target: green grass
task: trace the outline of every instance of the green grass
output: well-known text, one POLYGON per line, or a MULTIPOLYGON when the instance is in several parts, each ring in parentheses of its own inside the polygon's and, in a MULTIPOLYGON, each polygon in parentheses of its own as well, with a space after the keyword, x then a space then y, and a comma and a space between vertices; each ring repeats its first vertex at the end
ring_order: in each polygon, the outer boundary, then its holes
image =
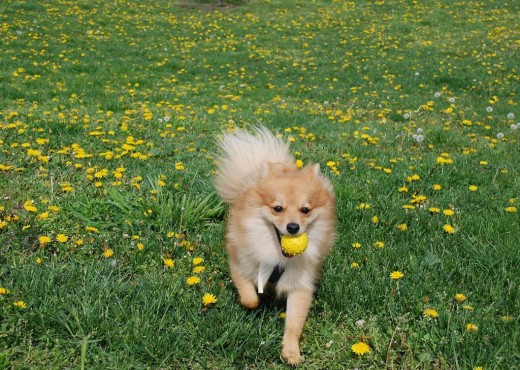
POLYGON ((230 278, 223 243, 225 208, 211 188, 217 134, 228 128, 263 124, 293 141, 293 149, 304 163, 318 162, 337 192, 338 240, 325 268, 301 343, 305 361, 300 368, 447 369, 508 369, 520 367, 519 226, 520 153, 519 66, 520 7, 515 1, 267 1, 163 1, 47 1, 3 1, 0 13, 0 294, 0 368, 171 369, 286 368, 280 357, 284 304, 266 298, 259 310, 248 312, 239 306, 230 278), (360 341, 370 344, 371 352, 358 357, 350 347, 360 341), (214 293, 218 302, 204 307, 201 296, 214 293), (193 273, 195 257, 203 257, 204 272, 193 273), (425 309, 435 309, 438 318, 425 318, 425 309), (185 279, 196 274, 201 281, 189 286, 185 279), (405 275, 398 281, 389 278, 394 270, 405 275), (462 303, 454 298, 459 292, 468 298, 462 303), (445 224, 454 227, 454 234, 444 232, 445 224), (479 327, 477 331, 465 330, 470 323, 479 327), (413 139, 422 130, 423 142, 413 139))

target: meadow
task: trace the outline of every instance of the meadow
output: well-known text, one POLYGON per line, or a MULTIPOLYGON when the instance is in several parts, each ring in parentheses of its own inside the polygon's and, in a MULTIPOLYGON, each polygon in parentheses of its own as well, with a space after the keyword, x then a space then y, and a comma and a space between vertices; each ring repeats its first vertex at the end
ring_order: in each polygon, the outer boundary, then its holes
POLYGON ((302 1, 264 0, 222 2, 201 1, 3 0, 0 11, 0 369, 286 369, 279 355, 284 322, 284 303, 266 299, 257 311, 240 308, 229 274, 223 240, 226 208, 212 189, 217 137, 223 131, 262 124, 289 141, 299 164, 317 163, 334 184, 337 197, 338 241, 326 263, 301 343, 305 369, 520 369, 520 193, 520 3, 515 1, 441 0, 302 1))

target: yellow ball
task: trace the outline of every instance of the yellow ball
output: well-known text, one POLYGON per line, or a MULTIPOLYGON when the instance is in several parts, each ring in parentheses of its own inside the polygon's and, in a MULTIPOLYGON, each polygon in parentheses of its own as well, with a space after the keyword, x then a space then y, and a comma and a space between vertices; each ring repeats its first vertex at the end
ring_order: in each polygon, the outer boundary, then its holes
POLYGON ((306 250, 308 243, 308 238, 306 233, 304 233, 299 236, 282 235, 281 239, 281 243, 282 251, 288 256, 295 256, 301 254, 306 250))

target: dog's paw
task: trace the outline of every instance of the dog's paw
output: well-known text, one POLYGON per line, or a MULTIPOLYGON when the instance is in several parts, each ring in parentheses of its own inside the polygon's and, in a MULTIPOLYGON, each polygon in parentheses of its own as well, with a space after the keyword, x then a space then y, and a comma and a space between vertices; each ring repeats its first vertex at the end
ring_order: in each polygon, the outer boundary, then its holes
POLYGON ((257 293, 249 295, 240 297, 240 302, 242 306, 248 309, 256 309, 259 305, 260 301, 258 295, 256 294, 257 293))
POLYGON ((300 353, 298 346, 294 346, 284 346, 282 350, 282 358, 290 365, 297 365, 302 362, 303 358, 300 353))

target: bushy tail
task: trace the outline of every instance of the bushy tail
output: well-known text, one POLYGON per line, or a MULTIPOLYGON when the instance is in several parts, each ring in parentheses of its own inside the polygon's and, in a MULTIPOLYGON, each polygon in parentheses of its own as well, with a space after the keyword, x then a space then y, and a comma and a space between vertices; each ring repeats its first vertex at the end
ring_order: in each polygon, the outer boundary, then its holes
POLYGON ((232 203, 238 195, 252 185, 255 180, 257 175, 261 172, 267 162, 278 163, 293 163, 294 159, 289 151, 289 144, 280 139, 275 137, 268 129, 262 126, 254 129, 256 136, 246 131, 240 131, 230 134, 225 133, 219 141, 221 153, 218 159, 218 173, 214 181, 215 188, 225 202, 232 203))

